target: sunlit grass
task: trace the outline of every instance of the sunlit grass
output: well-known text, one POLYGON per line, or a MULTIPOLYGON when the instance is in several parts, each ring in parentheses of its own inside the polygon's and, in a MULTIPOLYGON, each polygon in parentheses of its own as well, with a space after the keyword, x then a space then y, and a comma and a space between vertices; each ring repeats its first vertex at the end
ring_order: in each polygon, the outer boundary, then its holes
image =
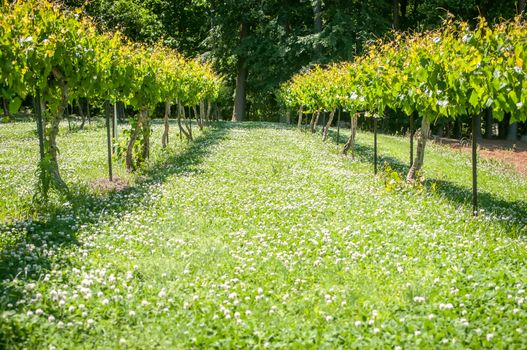
MULTIPOLYGON (((360 133, 357 161, 340 156, 334 142, 321 143, 320 137, 275 124, 248 123, 239 125, 226 124, 208 130, 193 143, 174 141, 167 152, 158 148, 162 128, 155 126, 153 159, 137 179, 125 174, 121 165, 116 172, 131 183, 129 188, 116 194, 90 194, 89 187, 46 218, 23 221, 32 191, 37 148, 31 124, 1 125, 1 192, 5 202, 19 202, 0 206, 0 215, 7 224, 2 230, 0 343, 8 348, 40 347, 73 348, 351 348, 356 347, 403 348, 448 346, 454 348, 487 348, 526 347, 527 309, 525 301, 527 180, 490 162, 481 163, 482 214, 475 220, 470 214, 470 157, 438 146, 427 149, 424 177, 438 183, 437 190, 406 188, 388 192, 381 175, 375 178, 370 160, 372 134, 360 133)), ((59 141, 64 178, 74 187, 106 176, 104 130, 95 128, 81 133, 65 133, 59 141)), ((402 172, 407 165, 408 141, 401 138, 381 135, 379 143, 381 158, 402 172)))

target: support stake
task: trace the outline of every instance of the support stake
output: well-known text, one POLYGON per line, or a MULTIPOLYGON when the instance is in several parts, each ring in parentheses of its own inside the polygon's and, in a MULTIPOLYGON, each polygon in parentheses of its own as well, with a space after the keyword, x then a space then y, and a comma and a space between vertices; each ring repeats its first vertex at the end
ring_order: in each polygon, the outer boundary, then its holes
POLYGON ((478 132, 477 128, 479 127, 480 123, 479 119, 481 115, 474 115, 472 118, 472 178, 473 196, 472 200, 473 208, 473 215, 478 217, 478 198, 477 177, 477 152, 478 132))
POLYGON ((341 110, 340 107, 338 111, 337 126, 337 145, 341 144, 340 143, 340 124, 341 114, 341 110))
POLYGON ((374 174, 376 175, 378 172, 378 164, 377 145, 377 118, 375 117, 373 117, 374 131, 374 174))
POLYGON ((44 127, 42 111, 42 106, 41 101, 40 90, 37 86, 36 90, 34 104, 37 126, 37 131, 39 139, 40 160, 42 161, 44 158, 45 153, 44 148, 44 127))
POLYGON ((117 144, 117 135, 118 131, 117 127, 118 119, 118 109, 117 102, 114 103, 114 108, 112 122, 112 132, 113 144, 112 151, 114 155, 116 153, 116 149, 115 144, 117 144))
POLYGON ((414 157, 413 152, 414 154, 414 114, 413 112, 410 116, 410 169, 413 165, 414 157))
POLYGON ((111 133, 111 129, 110 120, 112 112, 111 109, 111 105, 109 101, 105 101, 105 113, 106 121, 107 137, 108 159, 109 180, 113 182, 112 163, 112 150, 111 133))

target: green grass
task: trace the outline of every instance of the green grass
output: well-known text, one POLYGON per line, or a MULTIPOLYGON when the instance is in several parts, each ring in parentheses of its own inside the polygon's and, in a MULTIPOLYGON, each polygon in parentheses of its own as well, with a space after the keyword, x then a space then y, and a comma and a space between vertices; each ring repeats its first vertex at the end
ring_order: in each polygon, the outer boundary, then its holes
MULTIPOLYGON (((32 124, 0 125, 0 217, 3 221, 0 242, 0 348, 110 349, 197 348, 436 348, 525 348, 527 327, 527 249, 527 180, 497 162, 480 162, 481 212, 478 219, 471 216, 469 155, 433 145, 427 149, 424 175, 427 180, 423 189, 398 185, 394 191, 386 188, 383 175, 374 176, 371 162, 372 134, 360 133, 357 161, 340 156, 336 145, 309 134, 275 124, 225 124, 202 133, 194 143, 173 142, 167 152, 157 149, 143 174, 134 179, 119 169, 120 176, 131 181, 131 187, 118 193, 94 193, 88 183, 105 176, 104 129, 94 128, 79 133, 64 133, 59 142, 62 148, 61 167, 74 195, 68 201, 53 197, 54 206, 46 215, 33 212, 30 205, 37 149, 32 124)), ((399 171, 406 170, 408 146, 407 139, 380 135, 379 148, 382 158, 399 171)), ((161 127, 155 126, 154 141, 159 144, 161 127)))

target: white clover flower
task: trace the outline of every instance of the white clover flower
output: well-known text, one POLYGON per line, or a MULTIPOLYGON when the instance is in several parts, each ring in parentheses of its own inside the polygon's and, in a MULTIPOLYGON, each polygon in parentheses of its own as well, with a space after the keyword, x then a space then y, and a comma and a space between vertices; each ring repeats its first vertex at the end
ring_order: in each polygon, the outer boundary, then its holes
POLYGON ((422 303, 425 302, 425 297, 421 296, 416 296, 413 298, 414 302, 418 303, 422 303))
POLYGON ((35 312, 35 314, 39 316, 43 314, 43 310, 41 309, 37 309, 35 312))
POLYGON ((359 320, 358 320, 354 322, 355 327, 360 327, 362 324, 363 323, 359 320))
POLYGON ((54 322, 55 321, 55 317, 52 315, 51 314, 48 318, 48 322, 54 322))
POLYGON ((442 302, 439 306, 439 309, 442 310, 452 310, 453 308, 453 304, 449 303, 443 304, 442 302))
POLYGON ((128 314, 130 317, 134 317, 136 314, 136 312, 132 310, 130 310, 128 314))
POLYGON ((492 333, 488 333, 486 336, 486 340, 490 342, 494 338, 494 334, 492 333))

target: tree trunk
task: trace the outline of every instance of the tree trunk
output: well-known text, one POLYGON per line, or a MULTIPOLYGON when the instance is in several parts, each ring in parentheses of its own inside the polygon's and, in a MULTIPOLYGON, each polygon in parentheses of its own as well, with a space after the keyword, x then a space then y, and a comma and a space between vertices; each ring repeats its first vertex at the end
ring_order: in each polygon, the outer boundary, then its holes
POLYGON ((47 134, 46 153, 50 158, 51 185, 61 192, 67 192, 67 186, 60 175, 58 164, 58 150, 56 141, 59 131, 60 122, 68 105, 68 87, 63 75, 58 69, 54 68, 52 71, 53 76, 59 85, 61 93, 61 98, 57 109, 54 114, 51 125, 51 129, 44 134, 47 134))
MULTIPOLYGON (((247 62, 245 55, 239 55, 238 62, 235 97, 232 119, 233 122, 240 122, 244 120, 246 115, 246 85, 248 73, 248 69, 247 62)), ((240 41, 243 45, 243 43, 249 35, 249 24, 243 20, 240 27, 240 41)))
POLYGON ((401 0, 400 3, 400 11, 401 15, 400 17, 400 21, 404 26, 404 24, 406 20, 407 10, 408 4, 408 0, 401 0))
POLYGON ((171 101, 167 100, 165 103, 164 125, 164 132, 162 136, 162 148, 166 148, 169 141, 169 120, 171 113, 171 101))
POLYGON ((12 117, 8 106, 7 100, 6 98, 2 98, 2 105, 4 116, 8 118, 9 120, 12 117))
POLYGON ((423 117, 422 120, 421 128, 416 132, 417 136, 417 143, 416 156, 407 176, 407 182, 413 182, 421 169, 423 165, 424 161, 425 148, 429 133, 430 129, 430 124, 429 120, 425 117, 423 117))
POLYGON ((181 122, 182 117, 185 118, 185 110, 183 106, 182 106, 180 102, 178 102, 178 118, 177 116, 179 130, 180 132, 180 137, 181 139, 181 134, 184 134, 187 140, 190 141, 191 139, 191 137, 187 130, 185 129, 185 125, 181 122))
POLYGON ((210 101, 207 101, 207 106, 206 113, 205 117, 207 122, 210 122, 212 113, 212 109, 213 105, 210 101))
POLYGON ((525 9, 525 0, 519 0, 518 3, 518 7, 517 11, 518 9, 518 14, 522 15, 523 13, 524 15, 525 9))
POLYGON ((312 116, 310 125, 310 129, 312 133, 315 133, 316 131, 316 126, 318 122, 319 118, 321 112, 319 111, 312 113, 312 116))
POLYGON ((346 155, 351 148, 352 151, 352 159, 355 159, 355 142, 356 138, 357 120, 358 122, 357 114, 354 114, 351 121, 351 125, 350 136, 347 142, 344 146, 341 152, 341 154, 346 155))
MULTIPOLYGON (((322 31, 322 0, 315 0, 313 3, 314 25, 314 33, 319 35, 322 31)), ((315 46, 316 60, 321 61, 322 57, 322 49, 320 43, 320 38, 318 38, 318 39, 315 46)))
POLYGON ((326 141, 328 136, 329 130, 332 124, 336 110, 332 110, 330 113, 327 123, 324 128, 323 133, 323 141, 326 141))
POLYGON ((297 127, 300 128, 301 128, 303 119, 303 106, 301 106, 298 113, 298 120, 297 127))
POLYGON ((203 119, 201 117, 201 110, 199 114, 197 110, 197 106, 193 106, 192 108, 194 113, 195 119, 196 117, 197 124, 199 128, 200 131, 204 130, 203 129, 203 119))
POLYGON ((400 28, 400 15, 399 0, 392 0, 392 6, 393 24, 393 28, 397 30, 400 28))
POLYGON ((140 111, 144 114, 143 121, 143 142, 142 157, 142 161, 143 161, 149 158, 150 154, 150 142, 151 128, 150 121, 148 117, 149 112, 147 108, 143 107, 140 111))
POLYGON ((145 115, 145 110, 141 107, 139 114, 137 123, 131 135, 128 145, 126 155, 126 167, 127 171, 131 172, 136 170, 136 164, 133 157, 133 150, 138 137, 141 130, 145 121, 146 116, 145 115))
POLYGON ((75 102, 77 102, 79 113, 81 117, 81 124, 79 128, 80 128, 81 131, 84 128, 86 120, 86 115, 83 110, 82 106, 81 99, 79 99, 75 102))

